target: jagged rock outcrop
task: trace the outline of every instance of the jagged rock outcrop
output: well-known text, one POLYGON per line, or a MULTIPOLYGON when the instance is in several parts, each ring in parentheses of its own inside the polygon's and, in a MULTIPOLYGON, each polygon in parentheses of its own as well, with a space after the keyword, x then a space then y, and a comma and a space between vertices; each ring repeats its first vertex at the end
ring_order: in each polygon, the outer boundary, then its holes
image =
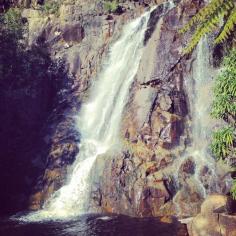
POLYGON ((231 206, 232 203, 228 197, 220 195, 210 195, 203 203, 201 207, 201 212, 188 223, 188 231, 190 236, 224 236, 222 235, 232 236, 236 235, 236 229, 235 231, 236 222, 236 218, 234 215, 230 215, 232 207, 231 206))
POLYGON ((163 6, 158 7, 151 15, 149 23, 149 29, 146 34, 146 47, 132 88, 130 92, 131 96, 124 115, 122 130, 122 135, 124 146, 123 152, 111 158, 106 163, 98 190, 94 190, 93 195, 100 195, 98 205, 104 212, 109 212, 139 216, 179 215, 179 207, 182 215, 195 215, 199 212, 202 198, 197 192, 193 178, 195 171, 195 163, 189 158, 177 169, 178 163, 182 162, 181 157, 187 143, 189 134, 188 125, 190 117, 188 99, 185 88, 185 80, 191 79, 192 73, 192 64, 195 59, 195 54, 189 57, 183 57, 181 51, 188 36, 184 38, 177 32, 187 20, 199 9, 201 1, 193 1, 183 0, 178 6, 166 13, 163 6))

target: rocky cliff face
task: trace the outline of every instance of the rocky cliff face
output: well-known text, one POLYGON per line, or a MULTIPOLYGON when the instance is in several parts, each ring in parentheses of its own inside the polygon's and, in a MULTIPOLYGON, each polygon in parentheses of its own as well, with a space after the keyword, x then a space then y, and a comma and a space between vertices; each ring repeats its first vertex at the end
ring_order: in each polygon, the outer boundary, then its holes
MULTIPOLYGON (((130 92, 131 96, 124 115, 122 130, 122 137, 124 144, 124 150, 107 161, 101 179, 99 187, 93 194, 95 200, 99 199, 98 204, 104 211, 139 216, 152 216, 178 214, 178 210, 173 199, 177 191, 177 185, 174 177, 178 171, 173 163, 180 158, 188 141, 189 104, 185 88, 185 80, 191 79, 192 73, 192 64, 195 56, 187 57, 182 57, 181 51, 186 39, 179 35, 178 31, 182 26, 198 9, 201 3, 200 1, 182 1, 178 6, 168 12, 163 12, 163 7, 158 7, 152 14, 149 23, 149 29, 146 34, 147 38, 145 50, 134 84, 130 92)), ((178 202, 185 208, 185 213, 191 215, 198 212, 202 199, 194 191, 194 186, 188 185, 187 189, 181 189, 178 202)), ((194 173, 195 163, 189 159, 184 162, 180 168, 178 175, 181 183, 189 180, 194 173)))
MULTIPOLYGON (((188 58, 182 56, 181 51, 186 39, 179 35, 178 31, 182 26, 200 7, 201 1, 192 1, 184 0, 176 7, 169 11, 161 4, 152 14, 149 23, 149 27, 145 37, 145 51, 137 73, 135 81, 130 91, 130 98, 124 116, 121 134, 124 148, 120 154, 108 154, 107 158, 95 172, 94 180, 96 179, 92 192, 93 208, 99 210, 136 216, 152 216, 178 214, 178 210, 173 199, 177 191, 177 185, 175 181, 173 164, 181 155, 188 140, 189 105, 184 82, 192 77, 192 64, 194 60, 194 55, 188 58), (100 171, 100 181, 97 180, 100 171)), ((101 68, 101 63, 106 54, 109 43, 118 37, 122 25, 145 10, 144 5, 130 3, 123 9, 127 9, 121 15, 111 14, 106 14, 92 1, 80 5, 66 4, 60 7, 59 17, 42 18, 37 11, 27 9, 24 13, 29 20, 29 37, 31 45, 42 40, 51 46, 52 54, 56 57, 62 57, 66 59, 71 72, 75 77, 74 83, 71 94, 62 103, 66 110, 61 110, 59 106, 53 116, 57 120, 52 120, 50 130, 45 138, 49 147, 46 169, 39 181, 31 200, 31 209, 38 209, 47 198, 64 183, 67 170, 67 166, 71 164, 79 151, 77 145, 79 135, 75 133, 73 117, 79 108, 79 103, 86 98, 86 90, 96 74, 101 68), (60 119, 56 118, 59 109, 60 119), (37 36, 31 33, 38 32, 37 36), (36 20, 41 24, 35 24, 36 20)), ((178 202, 184 210, 184 214, 190 215, 195 214, 199 211, 202 199, 195 191, 193 184, 188 184, 186 188, 180 189, 178 202)), ((194 173, 195 163, 190 159, 183 163, 178 174, 179 179, 183 182, 189 181, 194 173)))
MULTIPOLYGON (((124 113, 121 132, 122 151, 118 153, 108 153, 105 157, 99 158, 95 167, 91 198, 93 210, 139 216, 177 215, 179 205, 184 216, 198 214, 203 199, 196 192, 191 178, 195 171, 195 164, 190 158, 182 163, 178 173, 174 163, 179 161, 189 141, 189 128, 190 118, 188 97, 185 86, 185 81, 192 78, 192 67, 196 54, 183 57, 181 51, 189 36, 183 37, 177 32, 189 18, 196 13, 203 2, 200 0, 182 0, 169 12, 164 5, 159 5, 151 15, 148 29, 145 36, 145 50, 134 82, 130 92, 130 97, 124 113), (177 175, 179 180, 178 185, 175 179, 177 175)), ((119 37, 120 30, 124 24, 143 13, 148 7, 159 4, 163 1, 128 1, 120 5, 120 10, 112 14, 105 11, 100 1, 91 0, 74 2, 68 0, 63 2, 56 14, 47 14, 43 11, 30 8, 23 11, 22 15, 27 19, 29 28, 28 37, 30 45, 48 45, 53 59, 63 58, 69 69, 70 75, 74 78, 69 90, 51 114, 45 126, 46 134, 42 139, 44 152, 40 153, 39 159, 44 160, 44 167, 38 179, 29 203, 30 209, 39 209, 52 193, 62 186, 65 182, 68 168, 73 162, 78 152, 79 135, 74 128, 75 124, 74 118, 80 107, 81 102, 85 101, 87 96, 87 90, 102 67, 103 61, 108 52, 109 45, 119 37)), ((207 179, 208 172, 204 171, 203 176, 207 179)))

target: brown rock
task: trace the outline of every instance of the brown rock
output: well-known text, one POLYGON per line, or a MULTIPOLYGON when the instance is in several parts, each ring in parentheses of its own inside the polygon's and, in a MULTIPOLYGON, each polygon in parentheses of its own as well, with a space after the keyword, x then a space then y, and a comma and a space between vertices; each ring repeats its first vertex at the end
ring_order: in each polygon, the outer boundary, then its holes
POLYGON ((185 160, 182 164, 181 164, 178 175, 178 180, 180 184, 184 184, 184 183, 186 179, 191 177, 195 172, 195 166, 196 168, 194 161, 190 159, 185 160))
POLYGON ((223 214, 218 214, 214 213, 210 215, 205 215, 200 214, 193 219, 188 225, 188 230, 189 236, 236 236, 236 216, 229 215, 223 214))
POLYGON ((172 116, 169 123, 162 129, 160 134, 160 138, 162 141, 162 147, 167 149, 172 147, 177 144, 178 144, 180 136, 181 136, 183 129, 182 125, 182 121, 175 116, 172 116))
POLYGON ((230 208, 230 200, 227 196, 216 194, 207 197, 207 198, 203 203, 201 207, 201 213, 194 217, 192 221, 188 225, 188 231, 190 236, 236 236, 236 216, 231 216, 227 214, 230 208))
POLYGON ((201 214, 204 215, 209 215, 213 213, 218 213, 222 212, 227 213, 230 211, 231 203, 229 197, 222 195, 218 194, 214 194, 209 196, 208 196, 206 200, 202 203, 201 208, 201 214))
POLYGON ((29 206, 29 210, 38 210, 40 209, 42 204, 43 196, 42 197, 43 193, 42 192, 38 192, 36 193, 30 197, 29 206))

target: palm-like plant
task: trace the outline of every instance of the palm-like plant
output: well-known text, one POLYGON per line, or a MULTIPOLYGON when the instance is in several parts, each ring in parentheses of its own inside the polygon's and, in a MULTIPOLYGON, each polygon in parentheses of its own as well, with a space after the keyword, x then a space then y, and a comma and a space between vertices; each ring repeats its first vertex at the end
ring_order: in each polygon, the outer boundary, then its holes
POLYGON ((228 121, 230 116, 234 118, 236 117, 236 49, 233 49, 228 56, 225 57, 223 62, 222 69, 221 73, 216 77, 216 80, 214 90, 214 98, 212 106, 212 113, 213 117, 218 118, 222 118, 226 121, 228 121))
POLYGON ((184 49, 184 53, 190 53, 198 43, 203 36, 211 32, 220 27, 220 31, 218 35, 215 40, 216 44, 220 43, 226 40, 233 31, 236 24, 236 5, 235 0, 213 0, 204 7, 194 16, 190 20, 179 32, 184 33, 194 28, 194 34, 187 47, 184 49))

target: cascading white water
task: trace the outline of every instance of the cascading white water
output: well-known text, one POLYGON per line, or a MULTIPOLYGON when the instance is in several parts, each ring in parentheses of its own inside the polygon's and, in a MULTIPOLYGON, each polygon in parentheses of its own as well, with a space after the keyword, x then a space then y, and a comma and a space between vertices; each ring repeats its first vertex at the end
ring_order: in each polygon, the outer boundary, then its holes
POLYGON ((71 168, 72 173, 69 178, 68 183, 56 192, 45 205, 43 209, 35 213, 30 214, 26 218, 30 221, 48 219, 61 219, 75 216, 88 211, 88 205, 90 189, 90 173, 96 159, 99 155, 104 153, 114 145, 116 144, 119 138, 119 130, 123 109, 127 100, 129 89, 132 83, 138 68, 141 57, 144 37, 151 10, 125 26, 121 36, 117 42, 112 45, 104 68, 91 88, 89 101, 83 105, 78 115, 77 122, 77 127, 81 134, 80 151, 75 162, 71 168))
MULTIPOLYGON (((211 109, 212 97, 213 77, 215 73, 214 69, 210 65, 210 51, 207 38, 200 39, 200 41, 196 49, 196 59, 193 63, 192 68, 193 68, 192 79, 186 79, 186 87, 190 104, 191 122, 191 143, 187 146, 180 162, 178 159, 175 167, 179 170, 176 174, 176 182, 179 183, 179 173, 181 176, 181 166, 189 159, 193 161, 195 168, 194 174, 192 180, 194 182, 187 182, 183 184, 190 185, 188 189, 194 189, 201 197, 203 200, 209 193, 221 193, 222 190, 219 184, 221 181, 219 180, 220 176, 217 172, 217 164, 210 151, 211 134, 216 123, 216 121, 212 119, 210 113, 211 109)), ((178 192, 172 201, 176 204, 177 213, 180 217, 185 214, 179 205, 179 198, 182 193, 178 192)))
POLYGON ((218 192, 217 186, 217 182, 216 163, 214 159, 211 155, 209 149, 210 145, 211 135, 213 128, 216 124, 210 115, 211 109, 212 98, 213 78, 214 73, 213 69, 210 65, 210 52, 208 42, 206 37, 202 38, 197 47, 197 56, 195 64, 193 66, 194 70, 193 71, 194 85, 193 83, 194 92, 189 94, 189 98, 192 93, 192 100, 190 100, 192 111, 192 138, 191 155, 193 158, 196 165, 195 175, 195 179, 198 180, 202 188, 202 193, 204 197, 212 191, 218 192), (208 178, 208 188, 206 189, 201 182, 200 178, 201 176, 201 172, 205 166, 210 169, 211 175, 209 180, 208 178))

